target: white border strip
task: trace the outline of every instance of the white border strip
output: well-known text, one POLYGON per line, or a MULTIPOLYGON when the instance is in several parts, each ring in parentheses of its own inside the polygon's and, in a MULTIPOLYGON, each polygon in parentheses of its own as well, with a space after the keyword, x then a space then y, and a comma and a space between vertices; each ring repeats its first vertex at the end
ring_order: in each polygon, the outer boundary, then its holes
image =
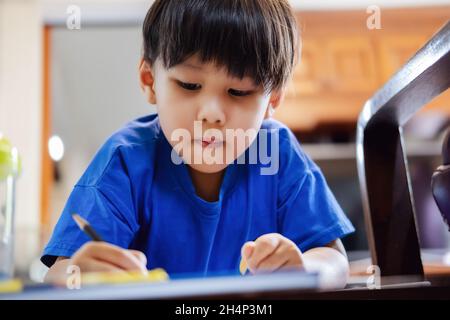
MULTIPOLYGON (((133 24, 140 25, 142 22, 148 9, 154 0, 41 0, 42 14, 43 20, 45 24, 54 25, 64 25, 68 16, 66 12, 69 5, 76 5, 80 7, 82 16, 82 22, 89 25, 94 24, 133 24)), ((411 7, 449 5, 449 0, 377 0, 348 0, 344 1, 314 0, 291 0, 291 4, 295 10, 315 11, 332 10, 364 10, 371 5, 376 5, 382 8, 398 8, 411 7)))

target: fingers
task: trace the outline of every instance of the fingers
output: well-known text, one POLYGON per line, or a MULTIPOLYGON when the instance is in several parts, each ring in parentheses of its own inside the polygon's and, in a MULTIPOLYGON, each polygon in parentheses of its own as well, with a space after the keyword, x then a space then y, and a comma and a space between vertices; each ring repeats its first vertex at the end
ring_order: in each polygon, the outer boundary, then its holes
POLYGON ((256 244, 252 241, 249 241, 244 244, 241 249, 241 261, 239 266, 239 270, 242 275, 243 275, 247 272, 248 266, 247 261, 253 253, 255 245, 256 244))
POLYGON ((253 253, 255 246, 255 242, 251 241, 249 241, 244 244, 241 250, 241 254, 244 259, 248 260, 253 253))
POLYGON ((260 263, 257 267, 257 273, 262 272, 273 272, 279 270, 299 270, 303 269, 302 255, 300 251, 294 243, 283 242, 274 253, 269 256, 260 263))
POLYGON ((109 263, 98 260, 93 260, 89 262, 90 266, 89 267, 95 270, 97 271, 95 272, 107 272, 124 273, 124 270, 117 267, 109 263))
POLYGON ((129 249, 128 251, 131 252, 145 267, 147 264, 147 259, 144 253, 140 251, 136 250, 129 249))
POLYGON ((144 261, 145 256, 137 251, 126 250, 111 244, 103 242, 89 242, 82 247, 73 257, 73 264, 79 265, 85 271, 101 271, 96 269, 98 268, 105 269, 105 264, 108 264, 112 268, 128 271, 139 271, 146 275, 147 273, 146 265, 144 261))
POLYGON ((243 259, 245 259, 247 266, 251 273, 273 272, 282 269, 302 269, 303 267, 302 253, 295 243, 282 235, 275 233, 267 234, 260 237, 255 241, 246 242, 243 246, 241 252, 243 259))
POLYGON ((279 269, 284 266, 288 263, 288 259, 289 257, 284 254, 284 250, 280 247, 273 253, 262 260, 256 268, 256 272, 254 273, 260 273, 273 272, 279 269))
MULTIPOLYGON (((266 258, 272 254, 278 247, 281 243, 280 238, 275 234, 267 234, 260 237, 254 242, 254 246, 253 251, 251 255, 246 257, 248 267, 252 273, 255 273, 258 268, 259 264, 266 258)), ((246 249, 244 245, 244 249, 246 249)))
POLYGON ((133 254, 127 250, 122 249, 116 246, 110 244, 104 243, 98 243, 98 247, 91 251, 91 256, 103 261, 114 265, 124 270, 142 270, 143 272, 144 267, 141 261, 133 254))

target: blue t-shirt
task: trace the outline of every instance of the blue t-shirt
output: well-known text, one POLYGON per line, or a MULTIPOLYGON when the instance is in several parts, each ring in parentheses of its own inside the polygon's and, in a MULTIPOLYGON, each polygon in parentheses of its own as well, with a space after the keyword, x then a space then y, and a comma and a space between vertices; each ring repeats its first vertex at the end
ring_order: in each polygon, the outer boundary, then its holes
MULTIPOLYGON (((262 126, 269 135, 278 134, 279 150, 279 171, 274 175, 261 174, 261 169, 270 165, 248 161, 241 165, 237 159, 225 168, 218 202, 208 202, 197 196, 186 163, 175 164, 171 157, 172 148, 162 132, 157 115, 150 115, 131 122, 112 136, 101 148, 74 188, 70 196, 41 258, 42 262, 48 266, 53 264, 57 256, 71 256, 90 238, 80 230, 71 217, 71 213, 77 213, 87 219, 103 240, 124 248, 135 249, 144 252, 148 259, 147 269, 162 267, 170 274, 190 274, 207 275, 215 273, 238 273, 241 247, 246 242, 268 233, 279 233, 295 242, 302 252, 314 247, 322 246, 355 230, 341 209, 331 192, 320 170, 302 150, 296 138, 286 126, 275 120, 264 120, 262 126)), ((248 156, 249 149, 241 156, 248 156)))

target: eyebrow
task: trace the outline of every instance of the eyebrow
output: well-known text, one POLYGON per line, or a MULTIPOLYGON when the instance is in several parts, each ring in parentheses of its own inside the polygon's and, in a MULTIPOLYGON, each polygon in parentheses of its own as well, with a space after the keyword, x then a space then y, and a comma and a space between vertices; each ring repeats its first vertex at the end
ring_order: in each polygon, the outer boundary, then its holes
POLYGON ((201 66, 192 64, 184 62, 185 63, 181 63, 180 66, 182 66, 197 70, 201 70, 204 68, 201 66))

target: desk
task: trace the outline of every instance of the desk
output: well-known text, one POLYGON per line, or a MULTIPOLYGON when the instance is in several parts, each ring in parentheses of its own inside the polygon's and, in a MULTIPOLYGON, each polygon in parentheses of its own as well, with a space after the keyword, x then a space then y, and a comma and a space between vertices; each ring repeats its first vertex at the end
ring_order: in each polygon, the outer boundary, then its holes
POLYGON ((100 299, 245 299, 408 299, 450 299, 450 266, 446 266, 441 262, 446 250, 422 250, 422 254, 427 284, 419 283, 411 284, 412 280, 403 277, 395 279, 395 284, 406 283, 393 287, 384 287, 371 290, 367 288, 366 281, 369 276, 366 272, 367 268, 370 264, 369 251, 349 252, 351 278, 350 276, 348 288, 340 290, 326 290, 321 288, 319 276, 315 273, 297 272, 289 272, 252 276, 220 276, 204 278, 193 278, 175 279, 167 282, 151 283, 137 283, 133 284, 85 286, 80 290, 71 290, 46 286, 26 287, 23 292, 16 294, 0 295, 0 299, 43 299, 50 300, 81 299, 85 300, 100 299))
POLYGON ((400 285, 394 288, 369 289, 363 284, 355 287, 338 290, 324 290, 319 288, 317 275, 302 273, 279 273, 275 274, 243 277, 237 276, 203 278, 174 280, 164 283, 145 283, 121 285, 106 285, 87 287, 77 290, 72 290, 48 287, 27 289, 22 293, 6 295, 0 295, 0 299, 25 300, 59 300, 136 299, 140 300, 157 299, 192 299, 199 300, 232 299, 303 299, 326 300, 367 299, 450 299, 450 276, 445 277, 445 281, 432 280, 429 284, 400 285))
POLYGON ((295 291, 306 292, 319 289, 319 278, 316 273, 296 272, 284 272, 254 276, 219 276, 203 278, 196 278, 176 279, 164 282, 104 285, 84 286, 80 289, 71 290, 64 288, 58 288, 49 286, 41 287, 26 287, 24 291, 16 294, 0 295, 0 299, 27 300, 59 300, 72 299, 76 300, 111 299, 164 299, 187 298, 210 298, 231 296, 242 297, 262 297, 266 294, 278 292, 288 292, 295 291))
MULTIPOLYGON (((430 281, 434 280, 440 283, 450 283, 450 265, 447 261, 446 256, 450 255, 450 251, 443 249, 421 249, 421 257, 423 264, 425 278, 430 281)), ((367 269, 371 264, 370 253, 367 251, 355 251, 351 252, 348 252, 350 263, 350 274, 353 276, 367 276, 367 269)))

